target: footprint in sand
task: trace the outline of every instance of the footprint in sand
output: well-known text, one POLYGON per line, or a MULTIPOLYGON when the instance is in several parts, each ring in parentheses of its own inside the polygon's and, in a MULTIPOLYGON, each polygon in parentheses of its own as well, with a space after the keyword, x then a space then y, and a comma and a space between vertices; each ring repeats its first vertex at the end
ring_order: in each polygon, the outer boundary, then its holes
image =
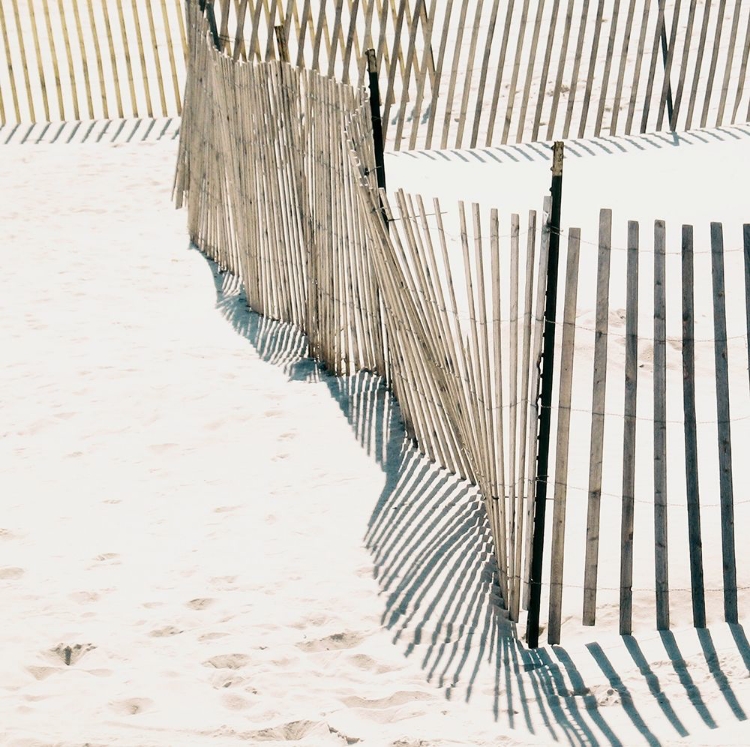
POLYGON ((225 695, 220 699, 225 708, 234 711, 239 711, 248 709, 253 705, 252 701, 235 694, 225 695))
POLYGON ((235 653, 233 654, 217 655, 202 663, 205 666, 220 669, 228 669, 237 670, 247 665, 251 658, 245 654, 235 653))
POLYGON ((16 580, 22 577, 25 573, 24 569, 16 567, 7 567, 3 568, 0 568, 0 580, 16 580))
POLYGON ((168 637, 176 635, 181 634, 183 631, 173 626, 168 626, 161 628, 152 630, 149 634, 149 636, 154 637, 168 637))
POLYGON ((431 700, 434 696, 430 693, 418 691, 398 691, 389 696, 381 698, 368 698, 357 696, 350 696, 341 698, 341 700, 348 708, 362 708, 379 710, 403 706, 408 703, 419 701, 431 700))
POLYGON ((215 600, 210 598, 197 598, 187 602, 186 606, 194 610, 198 610, 198 611, 206 609, 213 604, 215 600))
POLYGON ((98 601, 100 599, 100 595, 96 592, 81 591, 79 592, 74 592, 68 595, 68 598, 80 604, 84 604, 98 601))
POLYGON ((220 632, 210 632, 199 636, 198 640, 202 642, 206 641, 210 641, 225 637, 229 634, 228 633, 220 632))
POLYGON ((303 641, 296 644, 301 650, 312 653, 329 650, 333 650, 348 649, 356 647, 364 638, 356 633, 348 632, 341 632, 320 639, 309 641, 303 641))
POLYGON ((121 563, 118 559, 120 554, 116 553, 104 553, 99 555, 94 558, 95 564, 96 566, 104 564, 109 565, 120 565, 121 563))
POLYGON ((109 706, 112 710, 121 715, 134 715, 148 710, 153 706, 153 701, 147 698, 131 698, 126 700, 110 702, 109 706))
POLYGON ((330 736, 330 730, 326 723, 306 721, 290 722, 273 727, 251 732, 246 735, 250 738, 257 741, 298 741, 310 735, 314 731, 318 731, 321 735, 330 736))
POLYGON ((45 652, 46 657, 55 660, 60 660, 68 666, 74 665, 88 652, 97 648, 92 644, 71 644, 60 643, 55 647, 45 652))

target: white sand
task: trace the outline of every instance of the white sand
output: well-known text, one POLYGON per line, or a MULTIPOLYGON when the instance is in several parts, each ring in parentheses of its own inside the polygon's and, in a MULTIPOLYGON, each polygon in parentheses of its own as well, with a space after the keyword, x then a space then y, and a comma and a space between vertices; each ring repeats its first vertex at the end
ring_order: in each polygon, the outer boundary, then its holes
POLYGON ((472 493, 404 450, 397 411, 367 377, 334 381, 300 358, 297 335, 245 312, 233 288, 186 242, 184 214, 173 211, 169 199, 176 144, 164 140, 136 145, 10 145, 2 148, 0 221, 3 231, 3 272, 0 281, 0 435, 0 662, 0 744, 11 746, 262 744, 338 745, 605 744, 750 744, 750 650, 741 628, 717 625, 701 636, 687 627, 667 637, 651 633, 627 640, 595 630, 565 639, 565 646, 526 652, 493 603, 484 524, 472 493))

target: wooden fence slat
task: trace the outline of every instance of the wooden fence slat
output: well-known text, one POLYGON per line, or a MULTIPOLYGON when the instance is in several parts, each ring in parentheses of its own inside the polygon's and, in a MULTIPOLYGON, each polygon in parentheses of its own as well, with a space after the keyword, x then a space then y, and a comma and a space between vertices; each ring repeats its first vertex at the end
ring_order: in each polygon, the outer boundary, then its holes
POLYGON ((16 33, 16 38, 21 58, 21 63, 27 97, 27 102, 32 122, 36 121, 35 111, 32 90, 30 72, 24 41, 25 35, 21 25, 18 6, 18 0, 12 0, 13 12, 15 21, 16 33))
MULTIPOLYGON (((716 120, 716 127, 720 126, 724 121, 724 114, 727 98, 732 68, 732 64, 737 37, 740 15, 742 8, 742 2, 735 2, 735 8, 729 38, 729 44, 725 58, 725 72, 722 87, 720 100, 716 120)), ((716 53, 718 54, 719 41, 718 38, 715 44, 716 53)))
MULTIPOLYGON (((152 3, 146 3, 146 13, 148 25, 151 38, 151 46, 154 61, 156 77, 159 93, 162 115, 167 117, 168 111, 166 100, 165 82, 160 58, 152 3)), ((228 47, 228 41, 223 45, 228 47)))
POLYGON ((643 15, 639 36, 632 80, 631 91, 628 108, 628 112, 624 134, 628 135, 632 133, 632 127, 637 101, 637 96, 639 88, 648 24, 649 18, 648 5, 643 15))
POLYGON ((467 0, 463 0, 461 7, 457 29, 456 43, 453 52, 449 83, 446 97, 445 110, 443 118, 443 126, 440 149, 446 149, 447 147, 449 133, 453 116, 453 106, 457 79, 460 61, 460 52, 465 26, 468 4, 467 0))
MULTIPOLYGON (((417 87, 416 98, 412 114, 412 127, 408 146, 410 150, 415 149, 422 116, 422 108, 425 98, 425 92, 429 71, 433 71, 431 84, 434 88, 436 82, 434 78, 434 68, 432 64, 432 37, 437 0, 432 0, 430 9, 427 13, 426 27, 423 26, 424 46, 422 61, 420 67, 420 73, 417 79, 417 87)), ((421 7, 425 7, 424 0, 421 7)))
POLYGON ((724 22, 724 16, 726 4, 726 0, 719 0, 719 5, 716 26, 713 39, 713 46, 707 84, 706 86, 702 112, 701 117, 701 127, 706 127, 708 120, 708 114, 711 100, 713 93, 713 88, 716 72, 724 22))
POLYGON ((436 68, 435 83, 432 89, 432 94, 429 106, 429 115, 424 147, 429 150, 432 146, 432 141, 435 124, 437 120, 437 104, 443 76, 443 70, 446 52, 450 18, 451 19, 454 0, 447 0, 447 4, 446 8, 438 56, 438 60, 436 68))
POLYGON ((50 107, 45 73, 42 58, 38 27, 37 26, 36 15, 34 8, 33 0, 27 0, 31 27, 37 65, 39 79, 45 116, 45 121, 50 121, 50 107))
POLYGON ((468 58, 464 63, 465 75, 460 82, 463 88, 460 109, 458 115, 458 124, 455 141, 455 147, 459 148, 463 147, 463 137, 466 124, 468 106, 471 89, 471 82, 473 78, 475 57, 480 28, 484 0, 477 0, 477 6, 473 24, 469 49, 468 58))
MULTIPOLYGON (((531 140, 537 140, 541 123, 543 110, 546 99, 546 91, 548 80, 554 39, 557 33, 557 21, 559 10, 560 0, 553 0, 553 5, 552 16, 549 24, 547 42, 543 61, 535 113, 533 123, 531 140)), ((565 43, 567 41, 568 29, 563 30, 565 43)))
POLYGON ((149 117, 153 117, 154 108, 152 102, 149 78, 146 65, 145 50, 142 33, 139 21, 137 0, 132 0, 132 10, 137 44, 141 68, 141 75, 143 83, 146 101, 147 112, 149 117))
POLYGON ((692 121, 697 98, 698 86, 701 72, 707 37, 710 16, 711 4, 711 0, 705 0, 703 7, 703 17, 700 35, 700 40, 696 56, 692 86, 684 128, 689 129, 692 127, 692 121))
POLYGON ((685 225, 682 229, 682 251, 681 255, 682 275, 682 326, 683 392, 686 490, 688 521, 688 541, 690 564, 693 623, 696 628, 703 628, 706 624, 705 596, 704 587, 700 501, 698 471, 698 454, 696 412, 695 372, 694 303, 693 227, 685 225))
MULTIPOLYGON (((669 104, 672 93, 671 82, 671 73, 675 55, 676 43, 681 4, 681 0, 675 0, 672 16, 672 22, 671 29, 666 49, 666 59, 664 59, 663 83, 659 98, 659 105, 656 128, 658 130, 662 130, 665 109, 669 104)), ((665 28, 667 20, 665 12, 664 21, 665 28)), ((666 37, 662 37, 662 51, 664 51, 663 40, 666 37)), ((674 119, 674 111, 672 108, 672 119, 674 119)), ((667 124, 671 127, 671 119, 667 124)), ((666 27, 664 32, 666 35, 666 27)))
MULTIPOLYGON (((750 55, 750 23, 748 23, 742 47, 743 50, 739 73, 737 77, 737 84, 734 104, 732 110, 731 125, 736 122, 742 96, 745 89, 745 85, 748 62, 750 55)), ((746 119, 750 120, 750 116, 746 115, 746 119)))
POLYGON ((83 31, 83 27, 79 11, 78 3, 73 3, 72 5, 81 58, 88 111, 88 115, 90 119, 94 118, 93 96, 89 68, 89 64, 83 31))
MULTIPOLYGON (((170 67, 172 75, 173 90, 175 98, 176 113, 179 117, 182 112, 182 106, 181 93, 176 61, 174 50, 173 37, 166 2, 166 0, 162 0, 161 4, 163 21, 166 34, 166 42, 170 67)), ((118 86, 118 98, 119 96, 119 83, 118 86)))
POLYGON ((569 137, 570 129, 575 103, 575 98, 578 87, 580 68, 583 56, 583 48, 588 17, 590 0, 583 0, 580 16, 580 24, 578 28, 576 47, 572 72, 571 73, 568 96, 568 100, 562 138, 566 139, 569 137))
MULTIPOLYGON (((10 48, 8 29, 5 12, 0 2, 0 28, 2 32, 2 39, 6 57, 6 61, 11 89, 11 93, 13 101, 16 119, 17 122, 22 121, 20 109, 20 105, 10 48)), ((5 118, 2 123, 5 124, 5 118)))
POLYGON ((665 222, 657 220, 654 225, 654 357, 653 361, 654 411, 654 504, 655 558, 656 622, 658 630, 669 629, 668 538, 666 413, 666 271, 665 222))
POLYGON ((626 66, 628 61, 628 50, 629 50, 635 11, 636 0, 630 0, 625 25, 622 44, 620 54, 620 63, 616 85, 609 131, 611 135, 617 134, 617 126, 619 119, 626 66))
POLYGON ((108 98, 103 63, 101 46, 99 42, 99 37, 94 14, 94 10, 92 0, 88 0, 87 6, 88 10, 88 19, 92 34, 93 50, 95 54, 96 63, 102 106, 102 111, 104 118, 110 118, 109 112, 108 98))
POLYGON ((584 137, 590 104, 594 80, 596 72, 598 50, 601 32, 604 7, 606 0, 599 0, 593 38, 588 70, 586 78, 586 85, 578 132, 578 138, 584 137))
POLYGON ((523 45, 527 22, 529 9, 529 0, 524 0, 522 10, 520 21, 520 31, 516 43, 516 48, 512 73, 510 83, 502 136, 501 140, 502 144, 507 144, 512 118, 513 108, 517 91, 516 90, 521 62, 523 45))
MULTIPOLYGON (((484 263, 483 257, 485 252, 482 230, 480 206, 476 203, 472 204, 475 253, 475 262, 477 282, 478 312, 478 320, 482 334, 480 354, 480 369, 482 384, 482 397, 484 401, 484 423, 483 440, 485 464, 482 489, 489 513, 496 507, 495 491, 497 464, 495 460, 495 446, 496 436, 493 407, 492 386, 492 367, 490 353, 490 335, 488 323, 484 263)), ((507 555, 507 548, 497 548, 503 555, 507 555)), ((490 252, 492 252, 492 225, 490 235, 490 252)))
POLYGON ((512 20, 515 4, 515 0, 507 0, 505 16, 504 28, 497 68, 497 72, 493 89, 490 111, 488 117, 485 145, 490 146, 493 142, 493 137, 499 102, 500 93, 504 79, 505 63, 510 36, 512 20))
MULTIPOLYGON (((620 0, 614 0, 613 6, 610 16, 610 31, 607 48, 605 64, 602 79, 599 90, 599 104, 594 131, 594 136, 599 137, 601 133, 605 107, 607 103, 607 93, 614 54, 614 50, 620 4, 620 0)), ((614 112, 614 105, 612 108, 614 112)))
POLYGON ((643 101, 643 105, 640 129, 640 133, 645 133, 648 128, 648 120, 651 109, 653 94, 657 68, 659 64, 659 50, 661 43, 662 35, 665 25, 665 14, 663 2, 659 2, 656 27, 655 26, 653 41, 651 47, 651 55, 646 90, 643 101))
POLYGON ((571 404, 575 342, 579 255, 580 249, 580 229, 570 228, 568 234, 568 249, 563 319, 562 346, 560 356, 560 376, 558 402, 558 413, 556 459, 554 477, 554 502, 552 526, 549 615, 548 630, 548 641, 550 645, 560 643, 564 570, 564 554, 571 404))
MULTIPOLYGON (((123 3, 124 0, 117 0, 118 18, 123 45, 126 68, 128 76, 128 83, 131 100, 131 114, 138 117, 138 106, 135 88, 135 81, 129 43, 124 14, 123 3)), ((74 100, 77 101, 77 97, 74 88, 74 100)), ((61 15, 63 0, 59 0, 61 7, 61 15)), ((72 73, 72 57, 71 59, 71 75, 72 73)))
POLYGON ((512 617, 518 618, 516 597, 518 593, 509 594, 509 591, 508 566, 506 498, 504 416, 502 319, 501 276, 501 256, 499 234, 499 219, 497 209, 492 209, 490 215, 490 269, 492 281, 492 294, 494 387, 495 393, 494 408, 494 430, 496 438, 496 457, 495 468, 496 482, 494 496, 497 519, 499 543, 497 553, 500 582, 503 595, 512 617))
MULTIPOLYGON (((104 0, 102 7, 107 43, 110 55, 110 62, 112 71, 118 118, 124 118, 124 110, 117 61, 117 56, 115 48, 108 1, 104 0)), ((177 94, 178 100, 178 110, 180 106, 179 90, 177 94)), ((51 50, 53 57, 55 56, 54 46, 51 50)), ((52 38, 52 33, 50 29, 50 38, 52 38)), ((171 38, 170 40, 170 51, 171 49, 171 38)), ((176 70, 175 72, 175 83, 176 81, 176 70)), ((59 81, 58 83, 58 92, 59 90, 59 81)), ((166 1, 162 0, 162 4, 166 1)))
MULTIPOLYGON (((474 149, 477 145, 480 125, 484 102, 484 98, 489 68, 489 62, 496 25, 499 6, 499 0, 494 0, 489 21, 484 47, 484 51, 480 73, 474 116, 469 147, 474 149)), ((425 52, 428 48, 428 42, 426 41, 425 52)))
POLYGON ((625 373, 622 493, 621 544, 620 591, 620 635, 628 635, 632 634, 632 602, 634 511, 636 456, 636 433, 638 350, 638 289, 639 251, 639 223, 629 220, 628 227, 626 310, 626 350, 625 373))
POLYGON ((714 327, 719 464, 719 477, 723 570, 724 615, 726 622, 735 624, 738 620, 735 541, 734 524, 734 503, 728 369, 725 290, 724 277, 724 255, 723 228, 721 223, 711 222, 711 247, 712 271, 714 327))
POLYGON ((677 127, 677 123, 683 97, 689 54, 691 50, 691 46, 690 42, 693 37, 693 31, 696 12, 697 0, 690 0, 690 4, 687 24, 685 32, 685 39, 680 67, 679 78, 675 94, 673 106, 673 117, 669 127, 674 131, 677 127))
POLYGON ((530 388, 532 365, 536 368, 536 359, 532 357, 532 331, 536 325, 533 315, 534 293, 534 278, 536 243, 536 211, 530 211, 528 218, 527 251, 525 275, 523 341, 521 361, 521 416, 519 433, 518 486, 517 490, 521 508, 518 514, 518 528, 515 540, 515 547, 510 549, 515 553, 515 567, 519 575, 514 592, 514 604, 510 610, 511 620, 518 621, 520 610, 522 579, 522 559, 526 508, 532 499, 527 480, 527 455, 530 462, 534 462, 535 452, 532 448, 536 441, 537 420, 529 418, 531 407, 531 397, 530 388))
MULTIPOLYGON (((409 97, 409 81, 411 74, 412 64, 415 60, 416 52, 415 46, 418 27, 418 23, 413 23, 411 27, 409 35, 403 84, 401 95, 401 100, 397 117, 397 124, 395 136, 393 140, 394 149, 399 151, 403 134, 406 117, 407 104, 409 97)), ((416 0, 415 13, 415 17, 424 2, 424 0, 416 0)))
POLYGON ((597 279, 593 387, 588 499, 583 608, 583 625, 595 624, 596 608, 601 492, 606 388, 608 331, 610 269, 611 247, 611 210, 600 211, 599 245, 597 279))
MULTIPOLYGON (((537 0, 537 12, 535 18, 529 54, 525 80, 519 115, 517 134, 517 141, 522 142, 526 125, 526 114, 528 106, 532 79, 536 62, 538 42, 541 30, 545 0, 537 0)), ((557 4, 558 0, 552 0, 557 4)))
POLYGON ((360 45, 359 37, 357 33, 357 23, 359 12, 360 0, 349 0, 349 10, 350 14, 349 25, 346 35, 346 44, 343 53, 342 63, 343 71, 341 79, 343 83, 351 83, 351 78, 350 71, 352 54, 354 53, 355 59, 359 59, 362 53, 360 45))
POLYGON ((573 24, 573 16, 576 4, 576 0, 568 0, 568 4, 562 33, 563 36, 559 54, 557 72, 553 94, 553 98, 549 117, 546 136, 548 140, 553 139, 558 108, 562 91, 563 79, 569 44, 571 31, 573 24))
POLYGON ((187 38, 184 15, 184 4, 179 0, 175 0, 175 6, 178 23, 180 30, 180 36, 182 45, 185 55, 185 59, 187 59, 188 49, 187 38))

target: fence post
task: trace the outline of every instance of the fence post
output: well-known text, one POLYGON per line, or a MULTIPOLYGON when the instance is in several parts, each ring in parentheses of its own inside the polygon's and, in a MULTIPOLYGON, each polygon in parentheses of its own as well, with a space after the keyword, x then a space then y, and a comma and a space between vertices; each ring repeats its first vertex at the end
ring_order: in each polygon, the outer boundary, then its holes
POLYGON ((283 25, 278 25, 274 27, 279 56, 279 59, 283 62, 289 63, 289 55, 286 35, 285 26, 283 25))
POLYGON ((221 41, 216 21, 213 4, 213 0, 202 0, 201 9, 205 12, 213 39, 215 48, 221 52, 221 41))
MULTIPOLYGON (((666 75, 668 71, 667 66, 669 54, 666 27, 666 10, 664 7, 664 0, 659 0, 659 6, 662 13, 661 38, 661 45, 664 69, 666 75)), ((673 120, 673 111, 674 109, 671 85, 671 80, 668 84, 667 95, 667 110, 671 130, 674 131, 675 127, 673 120)))
POLYGON ((384 163, 384 149, 379 87, 377 58, 375 49, 366 50, 369 78, 370 103, 373 132, 373 140, 375 155, 378 189, 386 190, 386 183, 384 163))
POLYGON ((551 420, 551 405, 553 386, 554 352, 559 254, 564 144, 558 140, 553 146, 551 197, 552 201, 548 227, 550 233, 545 303, 539 424, 539 436, 534 505, 534 516, 529 605, 527 621, 527 645, 531 648, 538 648, 545 524, 551 420))

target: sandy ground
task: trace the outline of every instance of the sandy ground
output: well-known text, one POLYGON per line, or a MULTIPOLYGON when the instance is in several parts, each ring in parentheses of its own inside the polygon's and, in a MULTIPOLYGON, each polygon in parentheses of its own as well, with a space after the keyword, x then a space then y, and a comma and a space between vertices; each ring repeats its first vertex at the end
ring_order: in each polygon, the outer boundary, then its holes
POLYGON ((169 138, 78 144, 62 137, 53 145, 4 145, 0 178, 4 270, 0 284, 1 413, 0 626, 0 743, 14 747, 43 745, 360 744, 404 747, 479 744, 747 744, 750 740, 750 649, 742 626, 716 625, 700 634, 687 628, 623 639, 594 629, 565 637, 565 646, 526 652, 499 608, 492 581, 486 525, 473 492, 405 449, 396 406, 370 378, 332 379, 303 358, 301 338, 246 311, 236 286, 187 244, 184 214, 173 211, 169 198, 177 142, 169 138))

